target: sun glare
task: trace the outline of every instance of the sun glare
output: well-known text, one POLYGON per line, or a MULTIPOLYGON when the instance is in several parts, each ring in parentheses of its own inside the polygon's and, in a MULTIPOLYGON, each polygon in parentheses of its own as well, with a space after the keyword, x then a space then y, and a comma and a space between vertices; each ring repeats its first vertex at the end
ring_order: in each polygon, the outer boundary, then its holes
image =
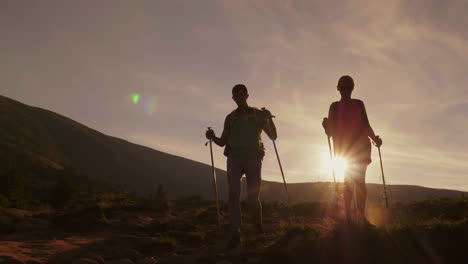
POLYGON ((344 176, 347 168, 347 163, 346 159, 339 157, 335 157, 333 161, 333 163, 330 159, 329 153, 328 152, 323 155, 324 157, 322 162, 323 170, 324 171, 328 173, 329 173, 331 180, 333 180, 332 175, 334 169, 336 180, 341 182, 344 180, 344 176))
POLYGON ((342 181, 344 180, 344 176, 347 168, 347 163, 346 159, 340 157, 336 157, 334 160, 333 165, 334 163, 333 167, 335 171, 335 176, 336 174, 337 181, 342 181))

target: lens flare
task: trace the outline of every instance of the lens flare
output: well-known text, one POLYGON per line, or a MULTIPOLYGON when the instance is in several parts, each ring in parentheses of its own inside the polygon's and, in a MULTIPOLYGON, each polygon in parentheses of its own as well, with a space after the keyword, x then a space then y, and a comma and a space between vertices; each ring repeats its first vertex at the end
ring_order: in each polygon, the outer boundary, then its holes
POLYGON ((138 104, 140 100, 140 94, 136 93, 134 94, 132 94, 131 97, 134 104, 138 104))
POLYGON ((158 104, 159 98, 159 96, 157 95, 150 96, 146 95, 142 95, 138 93, 131 93, 129 97, 132 103, 136 105, 140 105, 136 108, 141 109, 141 111, 145 114, 146 114, 150 116, 154 114, 156 112, 158 104))
POLYGON ((344 179, 348 164, 347 163, 346 159, 339 157, 335 157, 335 158, 333 161, 333 167, 335 171, 335 176, 336 174, 337 181, 343 181, 344 179))
POLYGON ((147 107, 147 114, 152 115, 156 112, 156 110, 158 102, 158 96, 153 96, 150 101, 147 107))

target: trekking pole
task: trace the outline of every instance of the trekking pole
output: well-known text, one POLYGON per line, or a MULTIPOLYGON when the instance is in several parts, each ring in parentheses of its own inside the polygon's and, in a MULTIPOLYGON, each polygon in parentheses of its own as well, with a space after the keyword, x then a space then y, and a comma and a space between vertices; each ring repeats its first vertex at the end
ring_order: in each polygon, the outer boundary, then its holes
POLYGON ((386 208, 388 209, 389 205, 388 204, 388 197, 387 193, 385 180, 383 166, 381 153, 380 146, 376 146, 378 145, 374 142, 373 142, 374 144, 378 149, 379 154, 380 162, 381 171, 383 184, 384 194, 386 208))
MULTIPOLYGON (((220 221, 221 216, 220 214, 219 201, 217 185, 217 180, 214 162, 212 146, 212 139, 211 139, 206 143, 205 144, 206 147, 209 142, 211 159, 212 169, 213 180, 214 190, 215 196, 218 221, 218 226, 219 228, 221 224, 220 221)), ((208 130, 212 130, 212 128, 208 126, 208 130)))
MULTIPOLYGON (((288 191, 287 184, 285 178, 285 177, 280 159, 275 141, 275 140, 272 139, 272 142, 274 147, 278 162, 281 174, 282 174, 283 181, 284 183, 284 187, 287 195, 288 203, 288 204, 291 209, 291 203, 290 196, 288 191)), ((267 124, 270 131, 271 129, 270 124, 268 119, 267 122, 267 124)), ((263 106, 262 110, 266 110, 265 106, 264 108, 263 106)), ((272 116, 273 119, 276 116, 272 116)))
POLYGON ((276 140, 272 140, 274 147, 275 151, 278 161, 278 162, 282 176, 284 184, 285 189, 287 196, 289 207, 291 207, 291 203, 290 196, 288 190, 287 185, 284 174, 283 170, 279 156, 275 141, 276 140))
POLYGON ((332 150, 330 139, 330 136, 327 135, 328 146, 329 148, 330 158, 332 170, 332 174, 334 183, 335 195, 335 200, 336 206, 338 203, 338 188, 335 173, 334 162, 332 150))

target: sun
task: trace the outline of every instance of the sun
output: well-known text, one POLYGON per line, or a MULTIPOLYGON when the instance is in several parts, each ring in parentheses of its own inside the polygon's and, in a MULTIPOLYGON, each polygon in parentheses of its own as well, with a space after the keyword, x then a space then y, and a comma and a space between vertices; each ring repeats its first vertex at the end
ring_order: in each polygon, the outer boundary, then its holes
POLYGON ((343 182, 347 167, 347 160, 341 157, 335 157, 332 162, 330 159, 330 155, 328 152, 324 152, 322 162, 322 170, 330 175, 331 181, 333 181, 333 175, 332 177, 333 169, 335 174, 336 180, 339 182, 343 182))

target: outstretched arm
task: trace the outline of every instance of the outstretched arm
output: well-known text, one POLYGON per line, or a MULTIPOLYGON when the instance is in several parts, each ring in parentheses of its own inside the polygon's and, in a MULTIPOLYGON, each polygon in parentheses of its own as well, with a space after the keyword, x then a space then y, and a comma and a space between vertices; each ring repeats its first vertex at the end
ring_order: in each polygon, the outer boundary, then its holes
POLYGON ((277 139, 277 132, 276 127, 273 121, 273 119, 267 119, 265 126, 263 129, 272 141, 277 139))
POLYGON ((262 108, 262 112, 264 123, 263 128, 262 128, 271 140, 276 140, 277 138, 277 132, 276 127, 273 121, 273 116, 270 111, 264 108, 262 108))
POLYGON ((335 110, 334 103, 332 103, 329 108, 328 117, 329 118, 324 118, 322 122, 322 125, 324 129, 326 134, 330 137, 332 137, 333 136, 335 120, 335 113, 334 115, 335 110))
POLYGON ((207 139, 211 140, 216 144, 221 147, 223 147, 227 144, 227 140, 229 135, 230 130, 229 126, 229 122, 228 117, 226 117, 223 131, 221 135, 221 137, 217 137, 212 129, 207 130, 206 134, 205 134, 207 139))
POLYGON ((361 100, 360 102, 362 106, 364 122, 366 127, 366 131, 365 132, 368 137, 369 137, 376 143, 378 147, 381 145, 382 145, 382 139, 381 141, 380 137, 376 136, 371 126, 369 121, 364 103, 361 100))
POLYGON ((221 137, 216 137, 216 136, 213 130, 208 130, 206 133, 206 135, 207 139, 211 139, 214 143, 221 147, 223 147, 226 145, 227 141, 227 136, 228 132, 225 130, 223 130, 221 137))

